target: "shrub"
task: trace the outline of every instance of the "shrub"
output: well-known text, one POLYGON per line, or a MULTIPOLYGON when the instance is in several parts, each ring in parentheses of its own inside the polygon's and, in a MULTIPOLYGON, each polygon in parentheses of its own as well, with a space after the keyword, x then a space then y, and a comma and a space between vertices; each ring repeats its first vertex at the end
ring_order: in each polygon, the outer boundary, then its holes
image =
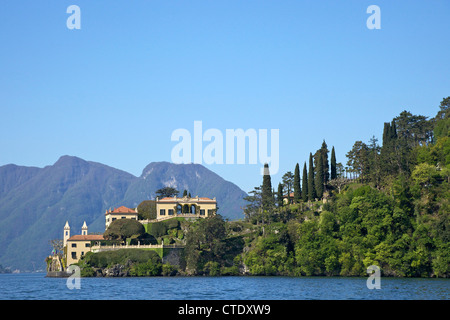
POLYGON ((226 276, 234 276, 239 275, 239 269, 236 265, 229 267, 223 267, 221 270, 221 275, 226 276))
POLYGON ((162 237, 162 236, 166 235, 167 229, 167 227, 165 223, 163 222, 155 222, 157 223, 152 223, 150 228, 149 229, 148 233, 156 238, 162 237))
POLYGON ((151 259, 150 258, 147 262, 141 263, 137 263, 132 266, 129 274, 132 276, 156 276, 161 275, 162 269, 161 260, 151 259))
POLYGON ((220 275, 220 266, 218 262, 213 261, 209 261, 205 264, 204 268, 204 272, 210 276, 216 276, 220 275))
POLYGON ((172 276, 176 275, 178 271, 176 267, 168 263, 162 265, 162 275, 165 276, 172 276))
POLYGON ((120 250, 100 252, 90 254, 85 257, 84 261, 86 265, 95 268, 104 268, 112 265, 119 264, 124 265, 128 263, 144 263, 150 260, 155 261, 161 263, 161 259, 157 253, 153 251, 149 250, 135 249, 120 249, 120 250))
POLYGON ((140 236, 145 233, 145 229, 143 225, 139 222, 135 220, 129 219, 119 219, 121 220, 116 220, 111 223, 107 230, 103 234, 105 239, 112 240, 124 240, 127 238, 134 236, 140 236))
POLYGON ((152 200, 145 200, 140 203, 137 208, 139 219, 156 219, 157 214, 156 211, 156 201, 152 200))

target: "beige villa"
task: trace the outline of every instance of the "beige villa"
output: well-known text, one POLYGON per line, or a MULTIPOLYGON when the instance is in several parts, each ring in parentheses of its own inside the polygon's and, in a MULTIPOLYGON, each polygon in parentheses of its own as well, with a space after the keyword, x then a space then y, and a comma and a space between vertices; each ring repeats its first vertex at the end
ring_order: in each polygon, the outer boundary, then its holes
MULTIPOLYGON (((156 207, 157 213, 156 220, 139 220, 137 209, 131 209, 124 206, 119 207, 112 210, 107 210, 105 214, 105 231, 112 222, 118 219, 133 219, 145 224, 174 217, 197 218, 205 218, 215 214, 217 210, 217 202, 215 198, 211 199, 206 197, 184 197, 180 198, 176 197, 167 197, 160 199, 156 198, 156 207)), ((98 246, 102 240, 105 240, 101 234, 88 234, 88 228, 85 221, 81 229, 82 231, 80 235, 75 235, 71 236, 70 228, 68 220, 64 226, 63 245, 65 248, 66 260, 67 266, 78 262, 81 257, 91 250, 91 246, 98 246)), ((117 250, 121 247, 117 245, 117 250)))
POLYGON ((82 227, 82 234, 70 236, 70 227, 68 221, 67 221, 64 227, 64 237, 63 239, 64 247, 66 247, 66 258, 67 266, 78 262, 81 257, 91 250, 91 245, 92 241, 99 241, 104 240, 103 235, 88 235, 88 228, 85 221, 82 227))
POLYGON ((166 219, 170 217, 178 216, 189 217, 205 218, 212 215, 216 213, 217 209, 217 202, 215 198, 211 199, 206 197, 185 197, 180 198, 175 196, 173 197, 167 197, 160 199, 156 197, 156 206, 157 220, 166 219))
POLYGON ((122 207, 115 208, 114 210, 107 210, 105 214, 105 230, 107 229, 112 222, 118 219, 131 219, 138 220, 138 215, 137 208, 135 209, 131 209, 124 206, 120 206, 122 207))

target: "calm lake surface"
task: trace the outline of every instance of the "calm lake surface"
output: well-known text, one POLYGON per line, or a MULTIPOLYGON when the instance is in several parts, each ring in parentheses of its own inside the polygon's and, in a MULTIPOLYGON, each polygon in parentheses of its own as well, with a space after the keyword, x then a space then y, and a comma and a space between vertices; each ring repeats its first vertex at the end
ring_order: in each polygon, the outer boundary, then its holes
POLYGON ((112 299, 129 300, 141 299, 158 300, 305 300, 313 299, 324 300, 346 300, 350 299, 363 300, 369 299, 384 300, 448 300, 450 296, 450 279, 418 279, 381 278, 381 289, 375 289, 369 290, 366 285, 367 278, 295 277, 159 277, 137 278, 80 278, 80 289, 69 289, 65 278, 46 278, 44 273, 31 273, 29 274, 0 274, 0 300, 108 300, 112 299))

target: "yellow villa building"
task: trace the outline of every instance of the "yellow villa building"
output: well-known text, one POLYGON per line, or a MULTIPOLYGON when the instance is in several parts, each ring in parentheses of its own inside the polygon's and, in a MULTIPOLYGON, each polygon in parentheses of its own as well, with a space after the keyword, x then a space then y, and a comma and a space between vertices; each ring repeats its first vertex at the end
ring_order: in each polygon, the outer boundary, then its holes
POLYGON ((187 196, 180 198, 175 196, 173 197, 166 197, 161 199, 157 198, 156 201, 156 206, 157 220, 165 219, 176 216, 191 217, 196 217, 205 218, 212 215, 216 213, 217 209, 217 203, 216 198, 211 199, 206 197, 187 197, 187 196))
POLYGON ((131 219, 138 220, 138 215, 137 208, 133 210, 124 206, 120 206, 122 207, 115 208, 114 210, 107 210, 105 214, 105 230, 107 229, 112 222, 118 219, 131 219))
POLYGON ((67 266, 78 262, 81 257, 91 250, 91 243, 94 241, 99 241, 104 240, 103 235, 88 235, 88 228, 85 221, 82 227, 82 234, 70 236, 70 227, 68 221, 67 221, 64 227, 64 233, 63 244, 66 249, 66 260, 67 266))
MULTIPOLYGON (((131 209, 124 206, 119 207, 112 210, 107 210, 105 214, 105 231, 112 222, 118 219, 134 219, 141 223, 145 224, 175 217, 194 218, 205 218, 215 214, 217 210, 217 203, 216 198, 211 199, 206 197, 184 197, 180 198, 176 197, 167 197, 160 199, 156 198, 156 210, 157 215, 155 220, 139 220, 137 209, 131 209)), ((66 262, 67 266, 78 262, 82 256, 91 251, 91 246, 99 245, 101 241, 105 240, 101 234, 88 234, 88 228, 85 221, 81 229, 82 231, 80 235, 71 235, 69 223, 67 221, 64 227, 63 242, 63 247, 65 248, 66 262)), ((120 249, 120 245, 115 248, 120 249)))

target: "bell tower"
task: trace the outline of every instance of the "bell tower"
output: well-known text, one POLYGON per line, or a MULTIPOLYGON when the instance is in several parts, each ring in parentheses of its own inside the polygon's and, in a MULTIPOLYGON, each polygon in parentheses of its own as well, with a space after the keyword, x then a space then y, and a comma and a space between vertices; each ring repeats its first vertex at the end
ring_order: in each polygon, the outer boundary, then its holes
POLYGON ((88 228, 85 221, 84 222, 82 228, 82 235, 87 235, 88 233, 88 228))
POLYGON ((68 221, 66 221, 66 223, 64 227, 63 242, 63 246, 65 247, 67 243, 67 241, 70 237, 70 227, 68 221))

